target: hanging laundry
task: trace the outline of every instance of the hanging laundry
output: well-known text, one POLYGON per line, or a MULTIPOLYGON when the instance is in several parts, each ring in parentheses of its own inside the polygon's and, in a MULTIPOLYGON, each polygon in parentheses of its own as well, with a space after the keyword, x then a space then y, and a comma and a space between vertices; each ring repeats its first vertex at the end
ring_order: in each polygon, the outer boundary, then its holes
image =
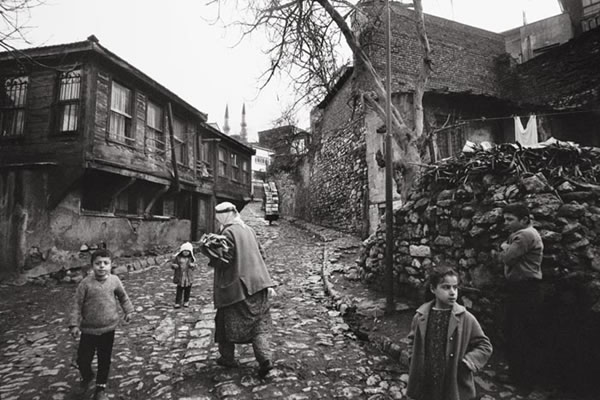
POLYGON ((529 119, 525 128, 523 126, 520 117, 514 117, 515 133, 515 141, 520 143, 524 147, 531 147, 537 145, 538 141, 537 120, 535 115, 531 115, 529 119))

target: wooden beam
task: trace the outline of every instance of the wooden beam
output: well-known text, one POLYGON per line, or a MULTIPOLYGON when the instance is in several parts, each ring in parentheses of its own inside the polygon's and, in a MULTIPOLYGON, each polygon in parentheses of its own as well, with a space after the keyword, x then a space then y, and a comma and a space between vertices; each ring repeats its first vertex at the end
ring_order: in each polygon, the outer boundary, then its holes
POLYGON ((119 187, 111 197, 111 200, 109 208, 109 212, 114 213, 116 208, 116 201, 119 195, 134 183, 138 179, 131 177, 120 187, 119 187))
POLYGON ((146 207, 144 211, 144 216, 146 217, 151 215, 150 213, 157 199, 162 195, 168 191, 169 187, 168 186, 164 186, 158 190, 157 191, 153 196, 152 198, 146 207))
POLYGON ((58 206, 58 205, 73 187, 84 175, 84 169, 78 166, 68 165, 61 165, 54 168, 52 168, 48 174, 49 182, 48 188, 47 207, 48 210, 52 210, 58 206))
POLYGON ((171 147, 171 157, 172 165, 174 176, 174 188, 176 192, 180 192, 180 186, 178 170, 176 157, 175 142, 173 126, 173 114, 172 109, 171 102, 167 102, 168 112, 168 125, 171 147))

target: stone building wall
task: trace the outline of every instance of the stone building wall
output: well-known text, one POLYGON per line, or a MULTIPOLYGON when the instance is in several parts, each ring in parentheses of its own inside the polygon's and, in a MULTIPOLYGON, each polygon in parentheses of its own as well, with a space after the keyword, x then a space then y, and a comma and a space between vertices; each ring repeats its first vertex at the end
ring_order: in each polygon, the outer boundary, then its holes
POLYGON ((295 173, 280 172, 269 178, 276 182, 279 191, 281 214, 302 219, 353 234, 363 235, 367 227, 365 202, 367 194, 367 169, 365 157, 365 137, 359 121, 347 123, 321 137, 320 147, 296 165, 295 173))
POLYGON ((366 147, 362 119, 344 124, 338 129, 323 136, 320 151, 315 154, 312 166, 309 187, 312 221, 328 227, 332 227, 348 233, 363 234, 365 217, 365 196, 367 196, 367 170, 365 156, 366 147))

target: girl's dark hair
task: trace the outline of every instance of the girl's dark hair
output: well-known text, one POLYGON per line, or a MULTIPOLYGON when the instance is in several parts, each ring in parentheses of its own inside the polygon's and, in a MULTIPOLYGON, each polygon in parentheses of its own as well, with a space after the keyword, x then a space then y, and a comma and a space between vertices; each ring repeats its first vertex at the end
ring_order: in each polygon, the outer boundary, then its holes
POLYGON ((449 276, 456 276, 458 279, 458 274, 453 268, 445 266, 440 267, 434 267, 431 271, 429 275, 428 284, 429 282, 429 287, 433 287, 434 289, 437 285, 443 281, 444 277, 449 276))
POLYGON ((112 258, 112 254, 109 250, 105 248, 100 248, 102 249, 95 250, 91 255, 91 262, 93 265, 94 260, 99 257, 105 257, 113 259, 112 258))

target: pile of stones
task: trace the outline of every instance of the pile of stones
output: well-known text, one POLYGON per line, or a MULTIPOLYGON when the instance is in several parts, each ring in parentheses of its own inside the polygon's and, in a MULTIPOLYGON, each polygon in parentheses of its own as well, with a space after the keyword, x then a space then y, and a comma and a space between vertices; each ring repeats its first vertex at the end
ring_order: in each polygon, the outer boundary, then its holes
MULTIPOLYGON (((496 161, 501 157, 497 151, 481 151, 435 165, 430 170, 443 179, 433 179, 434 174, 427 174, 405 204, 394 214, 394 248, 393 253, 396 290, 400 294, 422 300, 427 292, 426 283, 428 273, 434 265, 449 265, 455 267, 460 274, 464 304, 481 313, 490 325, 497 322, 497 305, 503 282, 503 267, 498 257, 501 243, 509 236, 503 226, 502 209, 508 203, 521 202, 527 204, 532 211, 535 226, 543 238, 545 249, 542 267, 548 291, 557 290, 568 283, 588 309, 600 310, 600 186, 595 183, 593 178, 598 169, 578 168, 573 164, 575 157, 564 158, 564 147, 537 149, 543 156, 528 158, 537 161, 528 165, 524 157, 510 173, 496 161), (558 154, 549 167, 536 172, 537 162, 551 159, 554 150, 558 154), (444 169, 444 164, 461 177, 448 179, 448 168, 444 169), (567 161, 559 177, 560 165, 555 163, 562 158, 567 161), (469 173, 469 164, 477 169, 469 173), (588 171, 584 176, 581 171, 588 171)), ((375 233, 365 240, 358 261, 360 276, 367 281, 383 282, 385 266, 385 224, 382 222, 375 233)), ((579 152, 582 165, 588 166, 590 161, 579 152)), ((535 155, 535 149, 526 149, 527 153, 535 155)))

